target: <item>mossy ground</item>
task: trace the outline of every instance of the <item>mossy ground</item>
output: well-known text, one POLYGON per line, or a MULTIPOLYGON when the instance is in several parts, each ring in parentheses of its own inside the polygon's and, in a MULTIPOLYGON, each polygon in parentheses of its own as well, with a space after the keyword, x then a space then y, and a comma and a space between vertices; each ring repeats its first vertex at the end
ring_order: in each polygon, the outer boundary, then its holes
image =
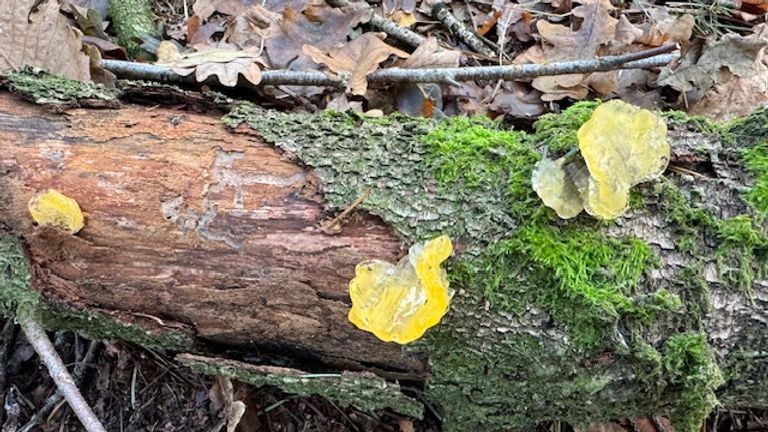
MULTIPOLYGON (((580 103, 558 116, 546 116, 535 125, 533 134, 504 130, 488 119, 448 118, 439 123, 401 117, 370 120, 353 114, 329 113, 319 122, 316 117, 288 116, 240 104, 224 121, 231 126, 245 121, 270 142, 317 170, 331 207, 341 208, 354 200, 365 186, 373 191, 361 208, 382 217, 410 242, 445 233, 464 246, 464 254, 449 267, 452 284, 461 290, 446 321, 410 350, 427 350, 432 370, 425 393, 445 412, 446 430, 491 430, 529 425, 534 419, 557 418, 577 422, 635 414, 667 412, 687 431, 715 404, 714 391, 723 379, 700 329, 709 304, 707 285, 698 274, 682 272, 679 293, 661 289, 649 292, 642 288, 647 272, 662 264, 651 246, 639 239, 607 237, 603 232, 610 225, 584 216, 565 222, 541 204, 530 186, 531 171, 541 152, 565 153, 577 145, 576 132, 599 102, 580 103), (679 333, 668 335, 667 345, 646 343, 643 336, 656 319, 675 315, 679 333), (522 320, 540 320, 538 327, 554 329, 534 336, 516 331, 522 320), (639 377, 648 388, 628 387, 615 379, 625 373, 639 377), (611 360, 601 361, 601 352, 610 352, 611 360), (655 398, 646 397, 645 391, 653 391, 655 398)), ((655 204, 672 229, 683 253, 715 238, 714 252, 738 252, 739 281, 749 286, 754 275, 748 261, 761 254, 766 237, 751 213, 723 221, 693 202, 674 183, 664 180, 633 194, 632 209, 648 206, 647 193, 658 196, 655 204)), ((667 119, 675 124, 720 137, 726 130, 702 120, 673 115, 667 119)))

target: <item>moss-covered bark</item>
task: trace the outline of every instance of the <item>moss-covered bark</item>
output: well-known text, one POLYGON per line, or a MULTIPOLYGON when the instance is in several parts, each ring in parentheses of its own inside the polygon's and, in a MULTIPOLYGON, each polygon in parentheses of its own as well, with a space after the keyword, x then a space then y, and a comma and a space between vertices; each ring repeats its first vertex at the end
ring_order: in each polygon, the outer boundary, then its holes
MULTIPOLYGON (((760 138, 752 140, 751 173, 743 170, 744 150, 736 141, 736 128, 671 114, 673 154, 707 167, 709 178, 674 174, 636 190, 631 213, 615 222, 599 222, 583 216, 566 223, 540 204, 530 186, 530 173, 540 151, 563 152, 575 145, 575 132, 597 104, 584 102, 560 116, 547 116, 536 124, 534 134, 500 130, 498 125, 479 119, 450 119, 440 124, 407 118, 367 119, 350 114, 329 113, 319 117, 266 112, 249 105, 240 105, 224 121, 232 126, 246 122, 265 139, 317 171, 330 207, 343 208, 369 187, 372 193, 361 207, 391 223, 408 241, 422 240, 440 233, 449 235, 465 250, 451 265, 452 282, 460 288, 447 321, 410 349, 427 352, 431 367, 426 394, 444 411, 446 430, 489 430, 525 426, 537 420, 557 418, 577 423, 621 416, 669 414, 682 430, 694 431, 702 417, 717 403, 717 394, 737 404, 764 404, 763 395, 735 393, 766 367, 755 355, 768 347, 765 315, 768 292, 761 281, 767 242, 759 198, 748 187, 762 177, 760 138), (751 364, 733 357, 743 339, 749 339, 751 364)), ((762 113, 747 121, 759 123, 762 113)), ((757 380, 767 385, 765 374, 757 380)))

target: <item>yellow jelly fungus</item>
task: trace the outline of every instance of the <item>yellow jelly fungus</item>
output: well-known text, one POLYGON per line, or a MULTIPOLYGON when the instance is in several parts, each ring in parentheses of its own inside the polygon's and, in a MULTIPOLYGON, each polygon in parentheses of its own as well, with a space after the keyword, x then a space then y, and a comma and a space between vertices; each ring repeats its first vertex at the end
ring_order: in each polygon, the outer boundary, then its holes
POLYGON ((36 195, 29 200, 28 207, 29 211, 35 222, 42 226, 52 226, 62 228, 67 230, 74 234, 83 228, 84 224, 84 216, 77 202, 73 199, 53 189, 49 189, 36 195))
POLYGON ((571 179, 567 176, 563 166, 565 158, 554 160, 543 157, 535 166, 532 177, 532 184, 534 189, 545 205, 555 210, 559 217, 565 219, 569 219, 577 216, 583 209, 581 197, 577 188, 571 179))
POLYGON ((642 109, 618 100, 612 100, 601 105, 594 111, 590 119, 582 125, 578 132, 579 146, 581 154, 589 170, 590 176, 587 188, 581 191, 585 209, 591 215, 605 219, 613 219, 622 215, 628 206, 630 188, 637 184, 660 176, 666 168, 670 158, 670 148, 667 138, 667 128, 663 120, 647 110, 642 109))
POLYGON ((443 235, 432 240, 412 246, 408 255, 396 265, 380 260, 370 260, 359 263, 356 267, 356 274, 349 285, 352 307, 349 313, 349 320, 359 328, 370 332, 382 340, 405 344, 420 338, 428 328, 438 324, 447 311, 453 292, 449 287, 446 271, 439 266, 452 254, 452 244, 450 239, 443 235))

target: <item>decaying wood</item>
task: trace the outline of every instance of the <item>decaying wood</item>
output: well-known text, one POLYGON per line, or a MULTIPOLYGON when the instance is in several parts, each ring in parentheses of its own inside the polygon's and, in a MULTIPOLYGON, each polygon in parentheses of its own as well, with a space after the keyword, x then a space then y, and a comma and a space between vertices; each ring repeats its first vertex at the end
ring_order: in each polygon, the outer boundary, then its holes
POLYGON ((375 218, 355 215, 337 236, 324 234, 320 223, 335 216, 326 212, 312 172, 286 161, 280 153, 256 138, 228 133, 215 115, 196 115, 173 110, 136 107, 108 111, 70 110, 63 117, 24 103, 6 93, 0 97, 0 199, 0 221, 27 241, 35 275, 34 285, 48 299, 76 307, 105 312, 150 329, 185 331, 202 343, 224 344, 263 354, 278 350, 343 369, 381 369, 386 377, 422 377, 424 364, 401 354, 398 346, 383 343, 347 322, 348 298, 346 291, 356 263, 372 257, 394 261, 401 255, 401 242, 391 229, 375 218), (76 199, 86 215, 86 227, 76 236, 34 226, 26 207, 33 193, 52 187, 76 199))

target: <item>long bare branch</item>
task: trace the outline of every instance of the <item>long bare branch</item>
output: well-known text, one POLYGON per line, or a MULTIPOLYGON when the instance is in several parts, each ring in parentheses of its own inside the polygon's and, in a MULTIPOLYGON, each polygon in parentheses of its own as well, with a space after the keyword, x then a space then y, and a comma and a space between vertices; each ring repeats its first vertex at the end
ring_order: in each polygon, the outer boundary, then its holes
MULTIPOLYGON (((402 82, 410 82, 455 83, 461 81, 490 80, 507 80, 531 78, 541 76, 558 75, 627 69, 636 69, 663 66, 678 58, 677 54, 663 54, 677 49, 674 43, 649 50, 616 56, 609 56, 593 59, 554 63, 426 69, 409 69, 391 68, 377 71, 368 76, 369 85, 402 82)), ((193 75, 186 77, 177 74, 167 67, 115 60, 102 60, 101 66, 123 78, 189 83, 195 83, 193 75)), ((342 87, 346 86, 343 80, 330 77, 322 72, 302 72, 281 70, 263 71, 261 85, 296 85, 342 87)))

